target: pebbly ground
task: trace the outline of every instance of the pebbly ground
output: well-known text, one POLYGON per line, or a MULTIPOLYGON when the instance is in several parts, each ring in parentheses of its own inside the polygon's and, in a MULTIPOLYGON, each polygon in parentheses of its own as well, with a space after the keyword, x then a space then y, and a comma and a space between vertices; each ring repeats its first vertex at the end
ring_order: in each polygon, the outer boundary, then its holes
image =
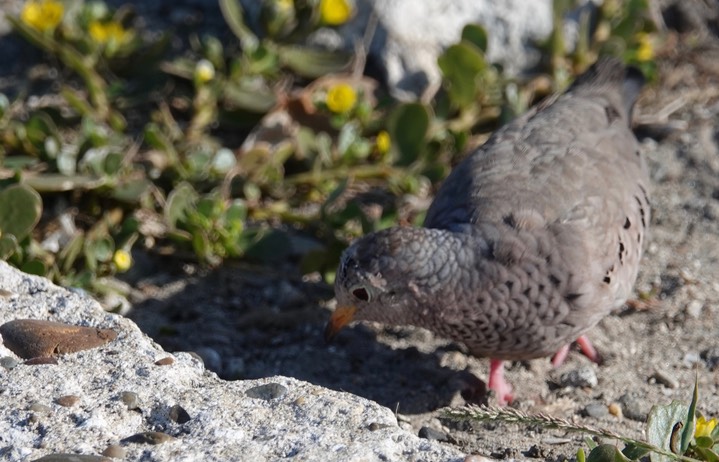
MULTIPOLYGON (((606 318, 589 334, 605 361, 597 367, 574 350, 561 368, 552 369, 548 359, 513 363, 506 376, 515 385, 515 407, 528 412, 541 412, 591 425, 602 426, 630 436, 642 437, 645 417, 652 405, 677 400, 688 402, 696 373, 700 387, 700 412, 719 417, 719 343, 719 127, 719 40, 715 16, 701 15, 699 31, 682 36, 671 33, 660 60, 659 82, 646 90, 635 113, 652 137, 643 140, 653 179, 651 229, 636 292, 654 295, 648 308, 625 308, 606 318), (621 416, 607 412, 611 404, 619 405, 621 416)), ((345 329, 329 347, 322 339, 322 330, 332 308, 332 288, 303 276, 289 261, 272 268, 230 263, 210 273, 173 260, 150 260, 141 264, 153 277, 130 278, 135 288, 129 317, 168 351, 198 351, 208 367, 227 379, 249 379, 285 375, 368 398, 395 411, 400 424, 417 433, 439 439, 464 451, 498 458, 525 457, 549 460, 571 459, 582 442, 583 436, 517 425, 457 423, 441 418, 441 408, 466 404, 461 391, 487 377, 488 361, 468 356, 462 346, 442 340, 421 329, 361 324, 345 329)))

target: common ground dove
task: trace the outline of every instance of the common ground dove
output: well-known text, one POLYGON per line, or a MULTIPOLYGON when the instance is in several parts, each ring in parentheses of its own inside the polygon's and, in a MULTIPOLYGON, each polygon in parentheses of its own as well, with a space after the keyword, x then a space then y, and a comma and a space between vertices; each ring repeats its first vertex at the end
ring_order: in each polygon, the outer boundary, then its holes
POLYGON ((395 227, 361 237, 344 252, 336 275, 335 290, 338 305, 326 329, 329 338, 352 319, 424 327, 439 335, 465 344, 474 356, 491 358, 489 388, 496 392, 499 403, 511 401, 511 386, 504 380, 502 361, 545 357, 557 353, 556 362, 562 361, 571 342, 576 340, 591 360, 597 357, 584 333, 628 298, 636 278, 649 218, 648 173, 638 143, 630 128, 632 109, 644 80, 640 72, 612 58, 603 58, 577 79, 565 94, 544 102, 494 133, 489 140, 460 163, 446 179, 427 213, 424 228, 395 227))

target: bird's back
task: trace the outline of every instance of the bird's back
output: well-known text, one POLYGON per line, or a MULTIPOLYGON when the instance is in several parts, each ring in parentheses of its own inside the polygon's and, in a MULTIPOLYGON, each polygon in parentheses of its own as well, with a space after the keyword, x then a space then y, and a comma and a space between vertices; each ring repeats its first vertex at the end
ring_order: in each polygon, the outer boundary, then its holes
POLYGON ((536 356, 542 356, 591 327, 609 311, 626 300, 635 281, 649 215, 647 169, 630 126, 631 110, 642 83, 640 74, 626 69, 618 60, 604 59, 576 81, 569 91, 550 103, 544 103, 496 132, 486 144, 473 153, 455 168, 439 191, 427 214, 425 227, 477 234, 492 249, 490 258, 480 263, 480 282, 466 282, 476 289, 459 304, 461 312, 445 314, 448 320, 466 324, 468 332, 479 324, 495 326, 486 328, 490 340, 474 340, 473 353, 508 358, 529 357, 524 350, 532 349, 536 356))

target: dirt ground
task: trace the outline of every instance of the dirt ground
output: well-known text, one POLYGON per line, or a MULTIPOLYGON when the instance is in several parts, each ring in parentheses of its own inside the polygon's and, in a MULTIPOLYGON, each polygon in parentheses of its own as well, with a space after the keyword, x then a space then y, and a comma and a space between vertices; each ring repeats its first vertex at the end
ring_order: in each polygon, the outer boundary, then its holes
MULTIPOLYGON (((635 113, 651 170, 653 213, 647 249, 636 288, 638 293, 655 294, 650 307, 627 307, 604 319, 589 335, 605 361, 600 365, 592 364, 574 348, 563 366, 553 370, 549 359, 513 363, 506 374, 516 389, 513 406, 528 412, 540 412, 642 438, 646 415, 654 404, 690 400, 695 373, 699 379, 701 413, 719 417, 719 162, 719 5, 697 0, 698 9, 667 18, 669 26, 685 33, 670 31, 664 55, 660 56, 659 82, 646 89, 635 113), (621 416, 607 412, 609 404, 619 404, 621 416)), ((584 436, 512 424, 466 424, 441 418, 441 408, 466 404, 461 391, 487 377, 489 361, 469 356, 464 348, 416 328, 358 324, 343 330, 332 345, 326 345, 321 334, 333 305, 331 287, 303 276, 290 261, 272 268, 230 263, 208 273, 188 264, 150 259, 137 265, 152 277, 129 277, 135 288, 130 318, 168 351, 198 351, 208 367, 227 379, 248 379, 282 374, 371 399, 396 411, 400 423, 415 432, 432 435, 464 451, 499 458, 533 458, 552 461, 573 458, 584 436)))

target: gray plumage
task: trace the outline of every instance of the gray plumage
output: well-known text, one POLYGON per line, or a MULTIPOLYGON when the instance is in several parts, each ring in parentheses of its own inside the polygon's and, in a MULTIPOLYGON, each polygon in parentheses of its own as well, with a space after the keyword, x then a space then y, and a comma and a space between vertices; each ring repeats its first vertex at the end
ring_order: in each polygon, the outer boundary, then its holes
POLYGON ((576 81, 565 94, 541 104, 494 133, 491 138, 456 167, 439 190, 427 214, 424 228, 398 227, 367 235, 351 245, 344 253, 334 285, 339 306, 356 305, 355 319, 424 327, 440 335, 465 343, 473 355, 501 359, 527 359, 548 356, 576 339, 629 297, 637 272, 649 219, 648 173, 630 124, 632 109, 642 83, 641 73, 624 67, 617 59, 602 59, 576 81))

